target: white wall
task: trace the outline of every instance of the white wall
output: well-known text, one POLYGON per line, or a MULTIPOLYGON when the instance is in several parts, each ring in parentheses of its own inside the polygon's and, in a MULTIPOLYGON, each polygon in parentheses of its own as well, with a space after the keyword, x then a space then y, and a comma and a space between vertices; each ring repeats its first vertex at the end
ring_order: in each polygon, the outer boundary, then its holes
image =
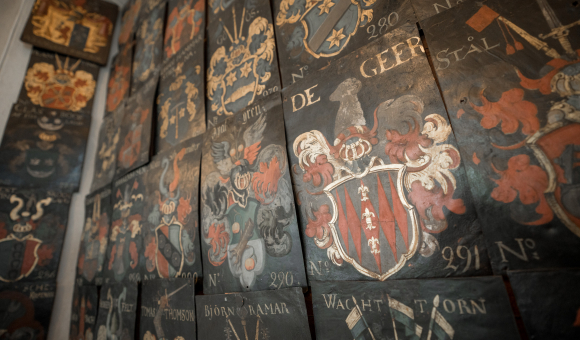
MULTIPOLYGON (((49 340, 59 340, 68 339, 71 312, 71 308, 77 259, 84 217, 84 197, 88 194, 92 180, 98 133, 104 113, 109 69, 112 57, 117 53, 117 37, 119 33, 119 19, 115 31, 108 65, 100 70, 93 108, 91 128, 86 153, 79 193, 74 194, 69 213, 69 219, 57 279, 57 290, 48 337, 49 340)), ((20 41, 20 36, 35 0, 0 0, 0 62, 0 136, 3 135, 12 104, 16 101, 23 81, 32 47, 20 41)), ((107 0, 122 6, 129 0, 107 0)))

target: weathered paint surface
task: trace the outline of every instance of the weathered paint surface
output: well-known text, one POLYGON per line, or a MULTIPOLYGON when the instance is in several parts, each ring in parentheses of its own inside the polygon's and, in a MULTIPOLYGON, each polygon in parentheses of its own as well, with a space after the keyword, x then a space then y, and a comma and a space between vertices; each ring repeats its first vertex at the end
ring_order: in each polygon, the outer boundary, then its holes
POLYGON ((498 273, 508 269, 576 267, 580 256, 577 250, 580 245, 580 183, 580 169, 578 159, 580 128, 578 79, 580 72, 580 43, 579 8, 566 1, 491 1, 462 3, 421 23, 460 149, 488 247, 494 271, 498 273))
POLYGON ((485 247, 462 162, 443 103, 433 77, 416 27, 409 25, 395 30, 361 49, 335 62, 323 70, 283 90, 284 114, 295 194, 300 206, 299 214, 306 252, 307 270, 310 280, 376 280, 478 275, 491 273, 485 247))

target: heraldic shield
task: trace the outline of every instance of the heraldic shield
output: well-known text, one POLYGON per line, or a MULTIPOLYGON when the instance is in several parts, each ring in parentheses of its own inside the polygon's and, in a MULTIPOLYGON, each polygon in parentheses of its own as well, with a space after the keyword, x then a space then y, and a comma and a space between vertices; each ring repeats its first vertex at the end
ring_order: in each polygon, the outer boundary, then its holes
POLYGON ((257 275, 261 274, 265 266, 265 249, 264 240, 259 236, 257 221, 258 209, 260 205, 257 200, 248 197, 247 204, 243 206, 236 204, 230 206, 226 215, 231 226, 232 234, 228 248, 228 262, 230 270, 234 276, 239 277, 242 284, 245 288, 252 287, 257 275))
POLYGON ((182 241, 183 226, 175 218, 168 224, 161 224, 155 229, 155 233, 157 246, 155 259, 156 261, 156 265, 159 275, 164 278, 175 277, 181 274, 184 262, 184 249, 182 241))
MULTIPOLYGON (((580 238, 580 182, 576 168, 580 161, 580 116, 580 112, 566 102, 555 103, 551 112, 561 113, 559 121, 555 119, 526 140, 526 144, 531 149, 547 175, 547 189, 543 192, 547 202, 554 213, 572 233, 580 238)), ((514 161, 525 159, 521 157, 514 161)))
POLYGON ((7 260, 0 262, 0 274, 1 272, 0 281, 5 282, 14 282, 28 276, 35 268, 39 260, 38 253, 38 249, 42 243, 42 241, 30 235, 26 236, 20 239, 11 235, 10 236, 0 241, 0 257, 7 260))
MULTIPOLYGON (((259 78, 256 71, 256 66, 255 56, 249 54, 249 52, 244 51, 239 53, 246 57, 240 61, 240 64, 234 66, 231 71, 227 73, 222 82, 222 85, 225 90, 221 98, 222 104, 226 111, 226 114, 236 112, 240 110, 253 102, 257 91, 259 86, 259 78)), ((238 49, 246 49, 246 46, 239 46, 238 49)), ((235 57, 231 62, 235 64, 235 57)))
MULTIPOLYGON (((311 6, 303 15, 301 22, 304 27, 305 34, 303 40, 305 48, 316 58, 333 56, 341 52, 343 48, 347 45, 351 37, 356 33, 358 28, 361 24, 361 18, 364 14, 359 1, 344 0, 340 0, 333 3, 327 0, 323 5, 311 6)), ((372 5, 375 1, 366 1, 372 5)))
POLYGON ((324 191, 332 203, 333 215, 329 223, 335 242, 339 255, 363 274, 382 281, 399 271, 405 263, 409 259, 417 252, 419 240, 419 230, 417 216, 414 208, 407 200, 403 191, 406 166, 401 164, 393 164, 385 165, 380 159, 373 157, 364 172, 358 174, 350 173, 341 177, 325 187, 324 191))

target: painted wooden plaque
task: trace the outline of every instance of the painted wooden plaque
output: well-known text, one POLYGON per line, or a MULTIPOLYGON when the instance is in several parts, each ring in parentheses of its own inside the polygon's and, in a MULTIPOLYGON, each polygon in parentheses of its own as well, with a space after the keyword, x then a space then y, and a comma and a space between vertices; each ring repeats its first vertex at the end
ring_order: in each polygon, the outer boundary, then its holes
POLYGON ((208 130, 202 152, 201 197, 201 208, 202 248, 204 279, 204 293, 219 293, 254 290, 275 289, 294 286, 306 286, 305 272, 285 145, 283 114, 279 95, 276 93, 208 130))
POLYGON ((36 0, 22 34, 21 40, 38 47, 90 61, 102 65, 107 64, 115 24, 117 20, 118 6, 110 2, 98 0, 36 0))
POLYGON ((415 13, 416 17, 418 21, 422 21, 430 17, 443 12, 448 9, 466 0, 411 0, 415 13))
POLYGON ((275 25, 283 87, 286 87, 303 78, 308 74, 318 70, 345 55, 360 48, 386 33, 407 23, 415 23, 415 17, 410 0, 381 1, 373 0, 305 0, 301 1, 287 0, 274 0, 275 25))
POLYGON ((140 21, 146 19, 144 18, 148 18, 153 11, 157 10, 160 5, 161 5, 165 6, 168 0, 142 0, 142 5, 139 19, 140 21))
MULTIPOLYGON (((142 17, 137 26, 136 41, 133 63, 131 90, 132 95, 144 85, 149 80, 155 75, 155 71, 160 68, 163 56, 162 52, 163 46, 163 32, 165 20, 166 4, 163 3, 147 12, 148 14, 142 17)), ((146 3, 148 1, 142 0, 146 3)))
POLYGON ((193 137, 200 135, 205 131, 206 125, 204 90, 204 73, 203 34, 199 35, 170 59, 165 62, 160 72, 159 89, 157 100, 157 114, 156 153, 170 149, 181 142, 193 137))
POLYGON ((102 286, 99 299, 99 308, 96 327, 96 339, 108 339, 133 340, 135 337, 135 329, 138 294, 138 288, 136 283, 118 283, 114 284, 106 284, 102 286))
POLYGON ((201 149, 204 141, 201 136, 186 141, 175 147, 156 156, 148 166, 147 184, 143 225, 141 231, 143 235, 145 256, 142 272, 143 279, 185 277, 197 279, 202 273, 199 232, 199 186, 201 149))
POLYGON ((394 280, 386 283, 376 282, 339 281, 331 282, 312 282, 312 296, 316 335, 320 339, 417 339, 478 339, 482 340, 496 338, 516 340, 520 339, 511 309, 510 302, 501 277, 481 277, 477 278, 413 280, 394 280))
POLYGON ((89 62, 34 48, 32 51, 27 70, 18 100, 22 104, 31 104, 51 109, 63 110, 90 114, 92 110, 95 89, 99 71, 99 66, 89 62))
POLYGON ((123 8, 121 15, 121 26, 118 41, 119 47, 128 43, 132 43, 134 39, 134 35, 137 28, 137 24, 139 19, 140 13, 142 6, 143 0, 129 0, 123 8))
POLYGON ((143 252, 142 229, 146 216, 144 216, 144 208, 146 192, 146 181, 147 167, 141 167, 114 182, 112 199, 113 209, 111 226, 107 248, 106 261, 104 265, 103 278, 103 283, 134 282, 141 282, 140 267, 141 259, 143 252))
POLYGON ((210 13, 208 17, 207 54, 206 102, 207 118, 209 124, 214 125, 237 112, 252 104, 257 99, 280 90, 280 82, 276 52, 276 46, 270 4, 269 0, 245 0, 243 1, 231 1, 227 8, 215 14, 210 13))
POLYGON ((97 143, 97 149, 95 157, 93 180, 90 191, 94 191, 111 184, 115 175, 117 158, 117 147, 121 138, 121 124, 123 120, 125 112, 125 103, 121 103, 112 114, 103 118, 99 132, 97 143))
POLYGON ((75 285, 72 305, 70 331, 69 340, 88 340, 96 338, 96 325, 99 300, 98 287, 93 285, 83 286, 75 285))
POLYGON ((177 279, 159 279, 147 281, 143 283, 142 288, 140 308, 141 308, 140 319, 140 339, 145 340, 169 339, 186 340, 196 340, 196 330, 194 294, 194 279, 189 279, 179 278, 177 279))
POLYGON ((56 276, 67 223, 71 194, 43 189, 37 191, 20 189, 13 187, 0 187, 0 256, 3 260, 0 264, 0 282, 55 280, 56 276))
POLYGON ((473 206, 468 184, 443 103, 438 91, 415 26, 407 25, 393 31, 356 52, 336 61, 325 69, 285 89, 283 95, 287 137, 295 194, 300 205, 300 215, 307 260, 307 270, 310 280, 376 280, 476 275, 490 272, 486 250, 473 206))
POLYGON ((208 0, 208 19, 211 21, 213 17, 230 8, 230 6, 236 1, 232 0, 208 0))
POLYGON ((175 55, 191 41, 198 40, 203 41, 205 30, 205 0, 169 0, 167 12, 168 14, 166 22, 164 41, 164 61, 175 55))
POLYGON ((25 188, 43 188, 69 192, 76 191, 80 183, 82 168, 90 126, 90 116, 67 111, 54 110, 31 105, 14 104, 10 114, 0 148, 0 184, 25 188))
POLYGON ((129 97, 132 71, 132 54, 133 50, 130 45, 123 45, 121 50, 114 58, 110 69, 109 78, 107 85, 107 97, 106 102, 105 115, 111 114, 113 112, 129 97))
POLYGON ((574 7, 571 2, 554 0, 520 1, 491 1, 462 3, 422 23, 433 61, 460 148, 488 245, 494 270, 565 267, 576 267, 579 259, 580 235, 580 169, 578 161, 580 146, 580 108, 578 84, 580 71, 580 20, 580 7, 574 7))
POLYGON ((56 289, 56 285, 54 281, 41 281, 43 282, 32 283, 0 284, 0 327, 3 339, 22 339, 43 340, 47 338, 48 332, 56 289))
POLYGON ((77 266, 77 285, 101 285, 103 280, 102 277, 103 267, 105 261, 108 237, 113 211, 112 207, 113 195, 111 186, 107 186, 102 189, 87 196, 85 200, 85 220, 82 233, 77 266))
POLYGON ((580 270, 560 270, 558 271, 539 271, 535 272, 527 271, 509 271, 508 276, 517 302, 517 306, 524 324, 528 339, 551 339, 572 340, 580 338, 580 293, 577 287, 580 279, 580 270))
POLYGON ((206 295, 196 296, 196 303, 198 326, 198 338, 203 339, 255 339, 259 340, 276 339, 302 339, 311 340, 306 312, 304 297, 300 288, 288 288, 275 291, 265 291, 220 295, 206 295))
POLYGON ((123 119, 121 125, 121 132, 116 151, 117 156, 116 163, 116 177, 119 177, 149 162, 151 153, 152 125, 152 119, 154 107, 154 100, 157 84, 157 72, 138 92, 133 94, 128 100, 125 106, 123 119))

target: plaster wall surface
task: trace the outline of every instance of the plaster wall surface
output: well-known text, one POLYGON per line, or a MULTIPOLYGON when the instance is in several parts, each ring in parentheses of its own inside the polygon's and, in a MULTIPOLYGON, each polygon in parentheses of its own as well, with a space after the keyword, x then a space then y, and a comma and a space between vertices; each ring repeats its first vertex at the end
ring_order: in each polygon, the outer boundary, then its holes
MULTIPOLYGON (((68 339, 77 259, 84 218, 84 198, 89 192, 92 180, 98 133, 104 115, 109 68, 113 57, 118 51, 117 44, 120 16, 115 29, 108 65, 100 69, 92 112, 91 127, 83 168, 81 185, 78 193, 74 193, 70 208, 68 223, 57 279, 57 291, 47 340, 57 340, 68 339)), ((24 43, 19 40, 35 0, 0 0, 0 137, 3 136, 7 120, 12 106, 17 100, 24 77, 32 48, 30 44, 24 43)), ((120 8, 129 0, 108 0, 109 2, 116 3, 120 8)))

